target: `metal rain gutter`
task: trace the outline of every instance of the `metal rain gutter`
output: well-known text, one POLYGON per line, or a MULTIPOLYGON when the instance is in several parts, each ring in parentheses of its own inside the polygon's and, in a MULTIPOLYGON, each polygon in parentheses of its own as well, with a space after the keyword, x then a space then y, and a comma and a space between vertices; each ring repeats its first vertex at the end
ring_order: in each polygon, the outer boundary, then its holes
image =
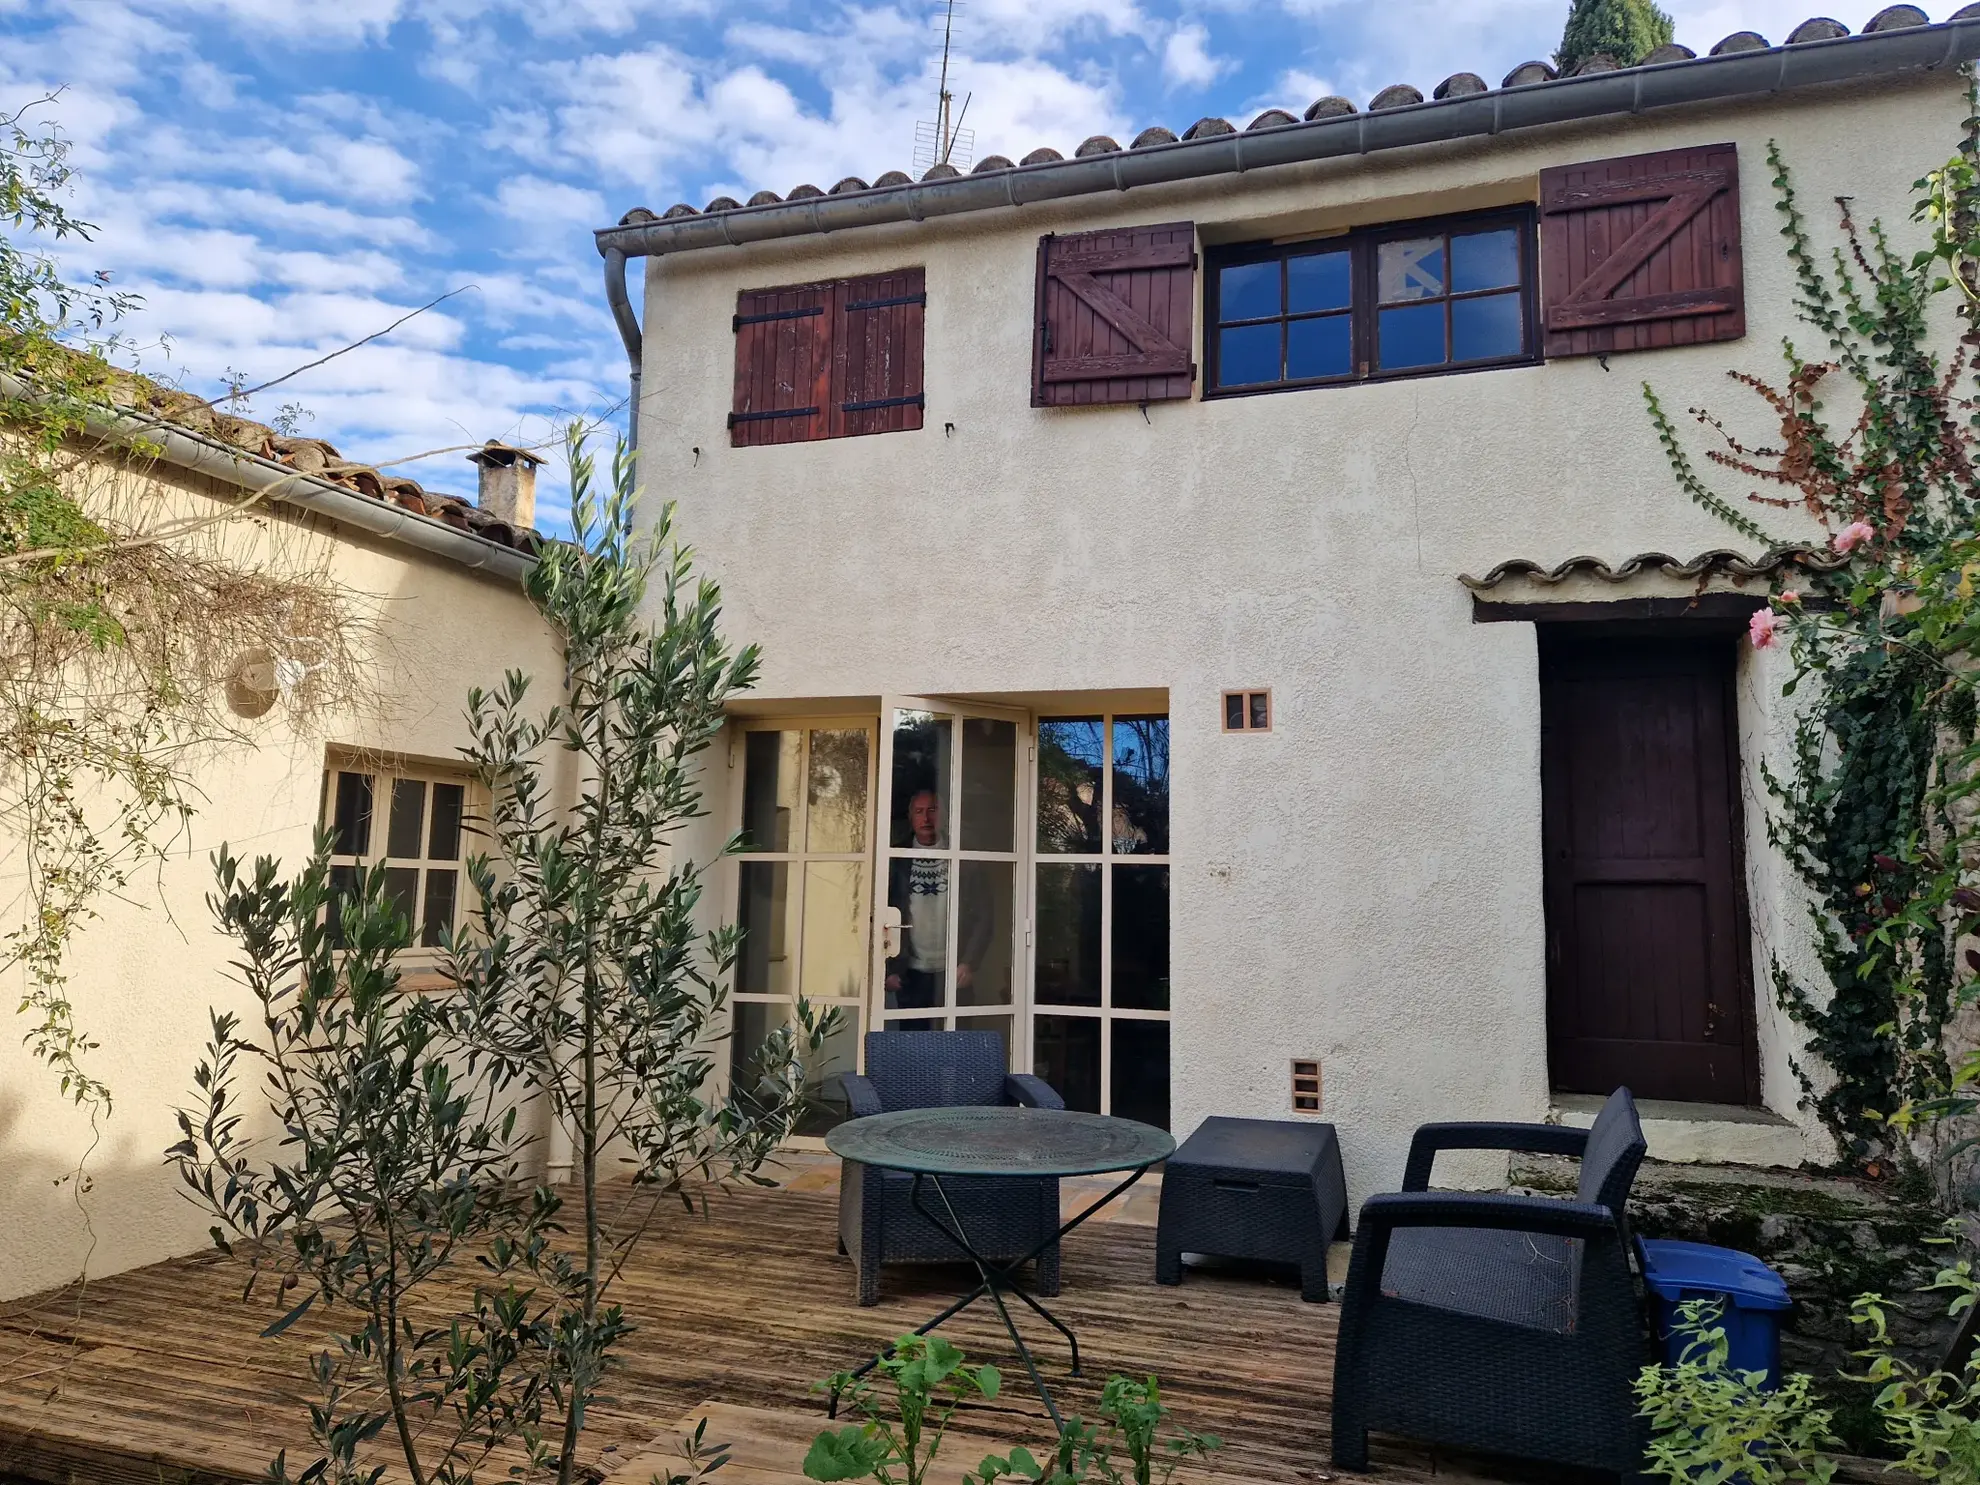
POLYGON ((1351 114, 951 178, 673 218, 629 222, 594 232, 604 263, 605 291, 632 366, 631 426, 637 435, 643 337, 626 286, 629 259, 900 223, 1303 163, 1549 125, 1952 66, 1980 57, 1980 17, 1570 77, 1371 112, 1351 114))
MULTIPOLYGON (((88 432, 126 449, 140 442, 167 464, 209 476, 386 539, 402 543, 470 569, 506 580, 519 581, 535 564, 536 558, 440 522, 353 492, 330 482, 142 414, 91 412, 84 421, 88 432)), ((15 378, 0 372, 0 382, 13 396, 27 396, 29 389, 15 378)))

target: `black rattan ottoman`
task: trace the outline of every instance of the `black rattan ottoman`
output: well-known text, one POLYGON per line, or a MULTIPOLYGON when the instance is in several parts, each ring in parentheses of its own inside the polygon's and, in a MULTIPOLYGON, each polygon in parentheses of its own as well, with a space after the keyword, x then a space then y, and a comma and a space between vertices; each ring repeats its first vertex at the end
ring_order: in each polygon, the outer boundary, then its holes
POLYGON ((1158 1224, 1156 1282, 1180 1284, 1183 1252, 1295 1264, 1300 1268, 1302 1298, 1311 1303, 1329 1299, 1326 1260, 1330 1241, 1348 1236, 1346 1197, 1339 1149, 1333 1125, 1318 1123, 1208 1117, 1164 1165, 1158 1224))

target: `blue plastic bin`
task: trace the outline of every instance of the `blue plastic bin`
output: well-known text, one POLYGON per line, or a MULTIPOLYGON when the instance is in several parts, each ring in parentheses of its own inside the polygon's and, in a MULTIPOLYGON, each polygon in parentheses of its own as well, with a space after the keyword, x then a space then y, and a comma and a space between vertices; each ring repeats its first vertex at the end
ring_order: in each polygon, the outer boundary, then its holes
POLYGON ((1720 1321, 1727 1335, 1729 1368, 1736 1372, 1765 1371, 1767 1388, 1777 1386, 1780 1374, 1779 1317, 1792 1303, 1783 1277, 1749 1253, 1703 1244, 1671 1240, 1641 1241, 1644 1276, 1656 1309, 1658 1331, 1667 1365, 1677 1365, 1686 1337, 1673 1331, 1679 1304, 1692 1299, 1716 1299, 1722 1302, 1720 1321))

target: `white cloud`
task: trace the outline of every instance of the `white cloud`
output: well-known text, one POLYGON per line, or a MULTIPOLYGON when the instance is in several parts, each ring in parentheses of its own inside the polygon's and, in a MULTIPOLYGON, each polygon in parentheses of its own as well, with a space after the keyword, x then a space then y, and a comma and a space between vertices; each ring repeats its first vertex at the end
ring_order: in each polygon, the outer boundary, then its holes
POLYGON ((505 215, 519 222, 557 225, 574 224, 596 226, 602 223, 606 209, 604 199, 598 192, 531 175, 504 178, 497 192, 497 206, 505 215))
POLYGON ((1162 69, 1165 80, 1173 87, 1198 88, 1208 86, 1235 64, 1210 54, 1208 29, 1197 22, 1178 26, 1169 35, 1163 47, 1162 69))

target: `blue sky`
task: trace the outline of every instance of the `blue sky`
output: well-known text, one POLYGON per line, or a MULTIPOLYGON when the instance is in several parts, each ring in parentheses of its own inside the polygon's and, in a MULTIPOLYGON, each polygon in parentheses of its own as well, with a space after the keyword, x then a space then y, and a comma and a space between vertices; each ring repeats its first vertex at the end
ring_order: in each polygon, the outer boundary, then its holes
MULTIPOLYGON (((569 416, 605 417, 624 394, 624 357, 603 305, 591 231, 637 204, 653 208, 911 168, 915 121, 932 115, 939 9, 925 3, 665 0, 0 0, 0 107, 62 90, 48 111, 74 140, 74 207, 101 231, 68 261, 146 299, 130 327, 148 371, 210 395, 230 370, 261 382, 372 332, 449 289, 463 292, 384 339, 296 379, 252 409, 265 419, 286 401, 309 409, 300 430, 375 462, 493 437, 537 442, 569 416)), ((1299 110, 1326 92, 1365 100, 1393 81, 1429 88, 1458 69, 1496 81, 1517 62, 1552 52, 1568 0, 971 0, 960 11, 955 88, 968 93, 976 157, 1073 146, 1096 131, 1127 138, 1151 122, 1180 131, 1206 113, 1244 122, 1267 105, 1299 110)), ((1818 0, 1679 0, 1678 39, 1699 49, 1742 27, 1780 41, 1818 0)), ((471 494, 471 469, 454 453, 399 466, 432 488, 471 494)), ((539 525, 563 525, 561 482, 547 478, 539 525)), ((1849 0, 1828 12, 1855 29, 1877 7, 1849 0)))

